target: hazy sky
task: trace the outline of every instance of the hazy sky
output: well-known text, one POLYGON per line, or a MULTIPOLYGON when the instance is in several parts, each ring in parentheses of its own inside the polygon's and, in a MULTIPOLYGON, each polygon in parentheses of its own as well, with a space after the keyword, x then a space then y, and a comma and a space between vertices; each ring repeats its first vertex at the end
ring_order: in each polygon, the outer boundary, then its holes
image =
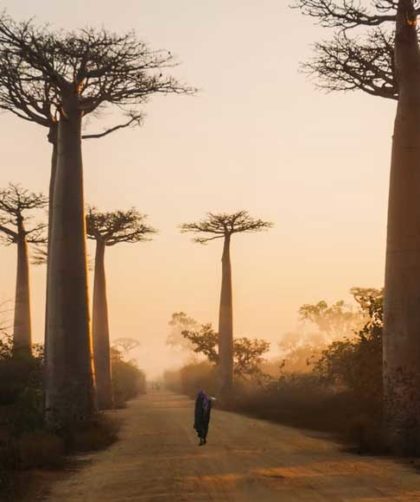
MULTIPOLYGON (((349 299, 348 290, 353 286, 381 287, 383 281, 387 191, 394 102, 358 94, 326 94, 316 90, 312 82, 299 71, 299 63, 311 54, 311 43, 330 34, 288 8, 287 0, 75 0, 71 2, 47 0, 2 0, 2 4, 15 19, 36 18, 57 27, 70 28, 93 25, 116 31, 134 30, 154 48, 165 48, 176 54, 181 64, 173 74, 201 90, 196 97, 158 96, 146 106, 147 117, 143 127, 84 144, 85 194, 87 202, 105 210, 136 206, 160 232, 152 243, 114 247, 107 254, 108 288, 112 338, 129 337, 140 340, 139 364, 153 375, 176 358, 164 344, 171 312, 183 310, 201 322, 217 322, 220 279, 221 243, 217 241, 201 247, 177 231, 177 224, 201 217, 208 211, 233 211, 247 208, 252 215, 273 221, 276 227, 268 232, 235 237, 232 250, 234 290, 234 328, 237 336, 264 337, 276 344, 283 332, 294 328, 300 304, 322 300, 349 299)), ((1 187, 10 181, 19 182, 31 190, 48 192, 50 150, 44 129, 4 114, 0 116, 2 144, 1 187)), ((32 267, 33 316, 36 340, 43 340, 45 267, 32 267)), ((0 299, 13 299, 15 275, 15 248, 0 248, 0 299)), ((102 119, 112 120, 111 112, 105 112, 102 119)))

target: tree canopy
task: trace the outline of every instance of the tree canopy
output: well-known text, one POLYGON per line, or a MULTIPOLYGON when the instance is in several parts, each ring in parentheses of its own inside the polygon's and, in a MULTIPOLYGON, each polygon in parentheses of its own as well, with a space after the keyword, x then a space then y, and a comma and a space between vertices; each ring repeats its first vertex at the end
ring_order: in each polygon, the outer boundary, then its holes
POLYGON ((126 211, 99 212, 95 207, 90 207, 86 216, 88 238, 102 242, 107 246, 112 246, 121 242, 132 243, 149 240, 149 236, 157 232, 155 229, 145 223, 147 217, 139 213, 136 209, 132 208, 126 211))
POLYGON ((45 243, 46 239, 44 233, 46 226, 44 223, 38 223, 29 228, 24 223, 30 221, 31 217, 26 214, 29 211, 36 209, 42 209, 46 207, 48 203, 48 199, 41 193, 37 193, 31 192, 16 184, 9 184, 8 188, 0 190, 0 231, 6 244, 14 244, 24 234, 27 242, 37 244, 45 243))
POLYGON ((199 236, 193 239, 196 242, 203 244, 213 240, 230 236, 235 233, 252 232, 257 232, 271 228, 274 224, 262 220, 252 218, 247 211, 242 210, 234 213, 208 213, 206 218, 194 223, 181 224, 180 228, 182 233, 191 232, 199 236), (200 236, 202 233, 208 236, 200 236))
POLYGON ((157 93, 193 93, 193 89, 180 83, 174 78, 163 73, 177 64, 174 57, 169 51, 151 49, 132 32, 120 35, 106 31, 89 28, 76 31, 54 31, 48 26, 38 27, 32 20, 18 23, 4 13, 0 16, 0 107, 24 119, 52 129, 56 125, 63 110, 64 101, 76 98, 79 109, 84 115, 102 110, 107 105, 118 105, 124 117, 120 122, 101 132, 85 134, 85 138, 101 137, 122 128, 141 123, 142 112, 137 106, 145 104, 151 95, 157 93))
MULTIPOLYGON (((251 339, 244 337, 233 339, 234 371, 236 375, 243 377, 258 377, 262 375, 260 366, 264 360, 263 355, 270 349, 270 343, 261 339, 251 339)), ((209 362, 217 365, 219 361, 219 355, 217 349, 219 337, 218 333, 214 331, 211 324, 203 324, 197 329, 186 329, 182 332, 182 336, 191 343, 193 352, 204 355, 209 362)))
MULTIPOLYGON (((395 69, 394 56, 395 23, 397 15, 398 0, 372 0, 368 2, 362 2, 355 0, 296 0, 294 6, 304 14, 316 19, 321 26, 334 29, 333 38, 315 44, 314 57, 303 65, 304 70, 318 77, 318 86, 329 91, 340 91, 361 90, 368 94, 397 101, 399 95, 398 80, 395 69), (353 30, 356 34, 351 36, 353 30)), ((415 25, 417 16, 420 12, 419 2, 415 1, 415 7, 407 17, 407 23, 415 25)))

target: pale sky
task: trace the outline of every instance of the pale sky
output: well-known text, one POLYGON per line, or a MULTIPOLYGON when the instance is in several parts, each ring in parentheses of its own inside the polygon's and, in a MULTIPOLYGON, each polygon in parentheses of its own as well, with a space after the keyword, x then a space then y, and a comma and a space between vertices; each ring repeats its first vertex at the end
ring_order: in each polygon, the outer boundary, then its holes
MULTIPOLYGON (((288 7, 288 0, 94 0, 4 0, 0 3, 17 20, 35 16, 39 22, 66 29, 100 25, 112 31, 133 30, 153 47, 169 49, 181 63, 173 72, 177 77, 201 90, 196 97, 158 96, 145 107, 147 116, 143 127, 84 144, 85 200, 103 210, 137 207, 160 232, 151 243, 118 246, 107 251, 108 295, 112 338, 128 337, 140 340, 139 365, 153 376, 176 361, 177 356, 164 345, 172 312, 183 311, 200 321, 217 323, 220 282, 221 243, 217 241, 204 246, 192 243, 188 235, 180 235, 176 225, 202 217, 208 211, 250 210, 251 215, 273 221, 276 227, 265 233, 236 236, 232 246, 235 336, 263 337, 276 346, 283 333, 295 327, 299 305, 322 300, 348 299, 351 286, 381 287, 383 283, 386 217, 390 148, 395 102, 358 94, 326 94, 314 89, 314 83, 299 71, 299 64, 311 54, 311 43, 330 34, 288 7)), ((0 117, 0 131, 3 148, 0 187, 16 181, 33 191, 48 191, 50 152, 45 130, 4 113, 0 117)), ((32 267, 33 314, 35 341, 43 341, 45 267, 32 267)), ((0 247, 0 300, 12 299, 14 294, 16 249, 0 247)), ((111 112, 106 112, 102 120, 112 120, 111 112)))

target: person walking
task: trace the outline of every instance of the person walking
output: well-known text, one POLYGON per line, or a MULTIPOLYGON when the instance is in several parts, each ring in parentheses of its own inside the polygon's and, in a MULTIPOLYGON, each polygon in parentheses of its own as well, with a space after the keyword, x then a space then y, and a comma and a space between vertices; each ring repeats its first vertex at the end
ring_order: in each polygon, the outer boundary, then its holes
POLYGON ((200 390, 197 395, 195 403, 195 412, 194 429, 196 430, 199 440, 199 446, 202 446, 206 444, 210 418, 213 398, 209 397, 204 390, 200 390))

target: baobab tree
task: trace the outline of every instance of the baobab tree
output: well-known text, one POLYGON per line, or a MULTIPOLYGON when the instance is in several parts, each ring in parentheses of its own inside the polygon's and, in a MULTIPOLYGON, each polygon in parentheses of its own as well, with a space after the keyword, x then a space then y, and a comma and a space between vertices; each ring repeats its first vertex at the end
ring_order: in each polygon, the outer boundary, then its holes
POLYGON ((232 279, 230 249, 231 239, 234 234, 266 230, 272 227, 272 223, 252 218, 246 210, 230 214, 224 213, 208 213, 206 218, 200 221, 181 225, 181 232, 191 232, 197 235, 193 240, 198 243, 204 244, 217 239, 223 239, 222 268, 222 277, 220 301, 218 334, 219 338, 218 348, 219 352, 218 366, 220 393, 222 397, 227 397, 231 392, 233 381, 233 319, 232 296, 232 279))
POLYGON ((151 50, 132 33, 118 35, 102 30, 87 29, 76 32, 54 32, 47 28, 37 28, 32 22, 16 23, 4 15, 0 20, 0 49, 1 71, 6 74, 4 88, 15 113, 26 118, 20 111, 28 106, 15 97, 15 92, 10 83, 14 74, 21 76, 17 85, 23 84, 32 107, 36 110, 49 102, 52 106, 51 116, 56 124, 56 160, 53 159, 52 203, 50 215, 47 283, 46 356, 46 422, 52 428, 65 426, 74 422, 88 420, 94 412, 94 393, 90 326, 88 308, 82 153, 81 143, 83 118, 112 105, 129 113, 145 104, 152 94, 185 93, 190 90, 162 72, 174 62, 171 53, 151 50), (39 93, 49 99, 37 102, 36 97, 39 93))
POLYGON ((388 445, 394 452, 407 454, 420 453, 420 395, 418 391, 420 383, 420 232, 420 101, 420 54, 417 29, 417 16, 420 12, 419 2, 412 0, 374 0, 367 6, 355 0, 298 0, 297 5, 303 13, 317 19, 321 25, 335 29, 333 40, 316 44, 314 59, 306 67, 319 76, 321 86, 333 90, 348 90, 359 89, 372 95, 397 100, 397 111, 394 125, 389 196, 385 285, 383 363, 384 403, 384 416, 388 445))
POLYGON ((26 357, 32 355, 32 338, 30 296, 29 264, 28 247, 29 243, 37 244, 45 242, 44 232, 46 225, 41 223, 29 225, 31 217, 26 213, 39 209, 45 208, 48 202, 47 198, 40 193, 30 192, 18 185, 9 184, 8 188, 0 190, 0 231, 6 244, 15 244, 17 248, 17 269, 13 332, 13 352, 15 356, 26 357))
MULTIPOLYGON (((54 187, 57 159, 58 129, 60 114, 58 108, 57 92, 54 86, 49 84, 48 80, 36 77, 28 67, 17 51, 9 51, 10 42, 18 47, 22 38, 22 47, 26 46, 25 37, 37 38, 37 29, 30 23, 17 25, 4 14, 0 20, 0 27, 3 37, 3 49, 0 41, 0 51, 2 55, 0 59, 0 109, 10 112, 19 118, 47 129, 47 141, 52 146, 49 189, 49 211, 48 237, 46 246, 36 250, 36 255, 33 263, 38 264, 47 263, 47 279, 45 329, 45 345, 47 345, 49 323, 47 322, 48 316, 50 273, 51 269, 47 260, 48 253, 47 249, 51 241, 50 236, 53 206, 54 187)), ((99 139, 126 128, 141 125, 143 114, 141 110, 126 110, 116 123, 101 131, 87 132, 82 133, 82 139, 99 139)), ((72 57, 72 55, 62 53, 59 58, 63 61, 67 57, 72 57)))
POLYGON ((93 347, 97 397, 99 409, 107 409, 113 407, 110 347, 110 342, 105 267, 105 248, 122 243, 136 243, 148 240, 149 236, 156 232, 153 228, 145 223, 145 217, 133 208, 127 211, 99 212, 94 208, 90 208, 86 216, 88 238, 96 241, 94 284, 93 301, 93 347))

